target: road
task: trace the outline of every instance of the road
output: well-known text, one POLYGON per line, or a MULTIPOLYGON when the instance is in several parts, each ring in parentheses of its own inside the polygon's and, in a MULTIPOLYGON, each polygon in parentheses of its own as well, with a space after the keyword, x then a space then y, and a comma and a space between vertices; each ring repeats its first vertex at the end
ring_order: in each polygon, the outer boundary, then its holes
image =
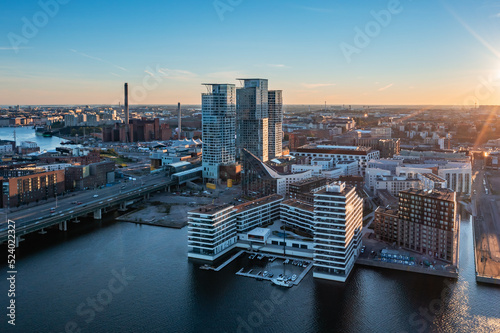
POLYGON ((166 180, 165 175, 147 175, 149 176, 137 177, 135 181, 129 181, 120 183, 113 186, 95 190, 89 190, 77 192, 73 195, 69 194, 62 197, 58 197, 57 201, 52 201, 37 205, 27 206, 17 211, 6 213, 4 208, 2 221, 0 224, 0 231, 6 227, 6 219, 15 220, 17 225, 22 225, 31 222, 35 220, 68 212, 81 205, 76 204, 80 201, 82 206, 107 200, 111 200, 115 195, 137 190, 137 187, 158 184, 160 180, 166 180), (55 207, 55 211, 51 210, 55 207))
POLYGON ((500 200, 500 196, 492 194, 492 190, 499 185, 490 183, 491 181, 498 182, 500 177, 500 172, 487 171, 483 170, 483 161, 478 161, 474 167, 474 178, 473 188, 475 195, 473 195, 473 216, 475 216, 476 260, 476 268, 479 276, 492 277, 500 278, 500 215, 498 207, 500 200), (486 178, 485 174, 490 174, 486 178))

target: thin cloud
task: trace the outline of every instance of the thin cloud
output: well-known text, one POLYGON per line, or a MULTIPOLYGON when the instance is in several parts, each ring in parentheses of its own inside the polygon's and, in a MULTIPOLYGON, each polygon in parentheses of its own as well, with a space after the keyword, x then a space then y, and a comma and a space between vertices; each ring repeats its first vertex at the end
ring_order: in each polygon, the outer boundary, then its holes
POLYGON ((277 68, 287 68, 289 67, 283 64, 267 64, 268 67, 277 68))
POLYGON ((307 88, 310 89, 320 88, 325 87, 333 86, 336 84, 332 83, 317 83, 313 84, 303 83, 302 85, 307 88))
MULTIPOLYGON (((157 71, 161 74, 163 78, 178 80, 186 80, 196 78, 197 76, 196 74, 186 70, 175 69, 163 68, 158 68, 157 71)), ((146 71, 145 72, 153 76, 155 75, 150 72, 146 71)))
POLYGON ((123 71, 128 71, 126 68, 116 65, 108 61, 101 59, 101 58, 86 54, 87 53, 80 52, 74 49, 68 49, 72 52, 84 57, 101 62, 111 65, 114 67, 123 71))
POLYGON ((379 88, 378 91, 384 91, 388 89, 394 85, 393 83, 390 84, 384 87, 379 88))
POLYGON ((117 77, 122 77, 120 75, 116 74, 117 73, 110 72, 110 74, 117 77))

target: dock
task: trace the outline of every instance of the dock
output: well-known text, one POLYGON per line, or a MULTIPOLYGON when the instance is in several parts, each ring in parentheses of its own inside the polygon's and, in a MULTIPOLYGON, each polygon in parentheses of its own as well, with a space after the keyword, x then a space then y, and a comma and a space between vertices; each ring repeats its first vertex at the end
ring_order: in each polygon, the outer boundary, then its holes
POLYGON ((246 273, 243 272, 243 268, 241 268, 240 271, 237 272, 236 275, 248 277, 253 278, 261 278, 261 279, 270 281, 272 280, 271 278, 262 276, 263 275, 253 274, 251 272, 252 270, 246 273))

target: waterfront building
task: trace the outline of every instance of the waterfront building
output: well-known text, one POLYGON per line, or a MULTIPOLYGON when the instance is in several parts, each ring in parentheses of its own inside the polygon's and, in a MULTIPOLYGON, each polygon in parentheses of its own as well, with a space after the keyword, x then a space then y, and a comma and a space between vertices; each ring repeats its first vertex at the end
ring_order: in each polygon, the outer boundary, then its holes
POLYGON ((456 266, 458 262, 459 234, 459 223, 460 218, 457 209, 456 193, 448 189, 442 188, 431 190, 412 189, 399 192, 399 211, 379 207, 375 213, 374 227, 376 238, 390 243, 394 243, 402 248, 420 253, 449 263, 456 266))
POLYGON ((312 238, 314 231, 314 206, 309 203, 294 199, 289 199, 281 203, 280 218, 282 222, 287 226, 285 227, 295 230, 299 230, 300 232, 309 234, 312 238))
POLYGON ((241 204, 235 207, 235 212, 236 224, 238 233, 245 233, 255 228, 264 226, 272 223, 276 220, 280 220, 280 204, 283 200, 283 196, 276 194, 271 195, 241 204))
POLYGON ((314 224, 314 269, 313 276, 317 278, 327 279, 336 281, 345 282, 354 266, 355 260, 359 254, 362 242, 362 233, 361 235, 363 212, 363 201, 357 194, 355 187, 342 182, 336 182, 314 193, 314 213, 315 217, 314 224))
POLYGON ((231 250, 237 241, 237 235, 234 211, 234 205, 208 205, 188 212, 188 257, 212 261, 231 250))

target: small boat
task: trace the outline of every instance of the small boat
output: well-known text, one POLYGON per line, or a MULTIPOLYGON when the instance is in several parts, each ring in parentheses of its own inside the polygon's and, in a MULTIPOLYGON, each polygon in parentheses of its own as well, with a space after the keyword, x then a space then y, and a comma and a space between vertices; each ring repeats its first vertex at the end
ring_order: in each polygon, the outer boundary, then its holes
POLYGON ((200 269, 207 270, 211 270, 214 268, 206 264, 202 266, 200 266, 200 269))
POLYGON ((298 276, 294 274, 293 276, 292 274, 291 280, 292 282, 296 281, 297 277, 298 276))
POLYGON ((257 258, 259 260, 261 260, 265 257, 263 255, 259 255, 257 258))
POLYGON ((292 285, 283 278, 277 277, 279 278, 275 278, 271 279, 272 283, 275 285, 285 287, 292 287, 292 285))

